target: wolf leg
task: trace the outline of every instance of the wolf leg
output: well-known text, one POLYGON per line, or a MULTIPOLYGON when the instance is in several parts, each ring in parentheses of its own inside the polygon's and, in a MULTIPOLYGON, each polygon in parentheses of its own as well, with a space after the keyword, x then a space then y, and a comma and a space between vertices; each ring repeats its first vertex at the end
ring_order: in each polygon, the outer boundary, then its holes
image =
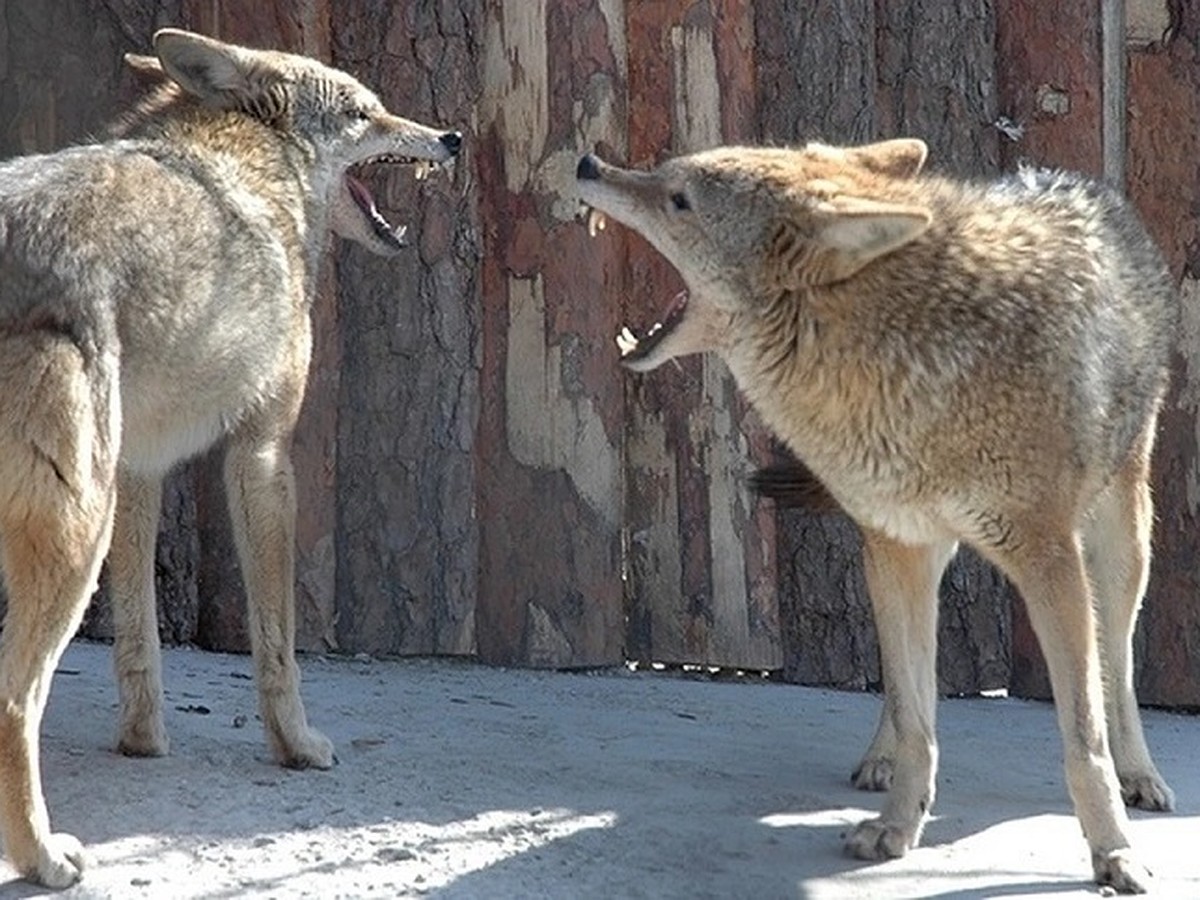
POLYGON ((883 710, 890 723, 881 725, 872 749, 889 729, 894 738, 891 760, 892 782, 880 816, 855 826, 846 839, 846 852, 861 859, 897 858, 916 845, 935 796, 937 750, 935 733, 937 588, 943 571, 956 549, 954 542, 917 546, 905 545, 874 532, 864 531, 864 564, 879 640, 887 701, 883 710))
POLYGON ((1147 584, 1151 550, 1153 515, 1149 483, 1149 451, 1132 458, 1103 493, 1084 529, 1084 542, 1088 572, 1094 593, 1101 652, 1107 728, 1111 750, 1125 804, 1152 811, 1168 811, 1174 809, 1174 794, 1153 763, 1145 740, 1133 684, 1132 643, 1136 619, 1147 584))
POLYGON ((323 735, 308 726, 299 691, 300 674, 294 656, 294 570, 296 505, 294 476, 285 438, 257 439, 238 434, 231 442, 225 462, 225 480, 233 526, 248 597, 248 622, 258 684, 260 708, 269 743, 278 762, 290 768, 329 768, 333 763, 332 743, 323 735))
POLYGON ((866 752, 851 775, 852 783, 856 789, 872 791, 886 791, 891 788, 897 739, 894 723, 897 715, 892 692, 885 689, 882 711, 875 734, 866 752))
POLYGON ((1095 880, 1124 893, 1143 893, 1149 885, 1149 872, 1134 859, 1126 833, 1128 822, 1106 733, 1104 702, 1095 620, 1080 542, 1068 526, 1056 533, 1043 527, 1013 541, 1020 550, 999 561, 1025 599, 1030 619, 1047 661, 1064 748, 1066 779, 1075 810, 1091 850, 1095 880))
MULTIPOLYGON (((894 724, 896 716, 892 692, 885 689, 883 707, 875 734, 867 750, 851 775, 851 782, 856 789, 871 791, 887 791, 891 788, 893 776, 893 764, 895 756, 897 739, 894 724)), ((957 548, 957 543, 950 550, 944 567, 953 556, 957 548)), ((933 587, 936 595, 937 584, 933 587)))
POLYGON ((119 474, 113 543, 108 559, 114 622, 114 659, 120 704, 118 751, 130 756, 162 756, 168 752, 169 744, 164 722, 161 650, 158 631, 154 575, 156 539, 161 500, 161 477, 141 476, 124 471, 119 474))
POLYGON ((115 469, 120 430, 115 384, 115 364, 106 372, 103 359, 84 364, 75 346, 57 336, 37 336, 0 345, 0 381, 5 388, 0 404, 0 543, 8 600, 0 646, 0 828, 9 860, 24 877, 53 888, 67 887, 81 876, 85 859, 81 845, 72 835, 52 833, 41 785, 39 757, 39 729, 55 667, 83 615, 109 544, 115 498, 115 469))

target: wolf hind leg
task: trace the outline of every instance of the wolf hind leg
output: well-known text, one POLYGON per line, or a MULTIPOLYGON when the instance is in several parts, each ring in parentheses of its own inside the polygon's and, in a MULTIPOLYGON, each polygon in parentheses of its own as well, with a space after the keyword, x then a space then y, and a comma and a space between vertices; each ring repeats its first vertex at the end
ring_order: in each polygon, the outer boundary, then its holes
POLYGON ((0 343, 0 382, 6 387, 0 402, 0 555, 9 597, 0 642, 0 828, 8 858, 25 878, 59 889, 77 881, 86 859, 79 841, 69 834, 52 833, 41 784, 38 735, 54 669, 81 620, 110 541, 115 491, 115 469, 120 430, 114 361, 107 371, 102 358, 86 365, 75 346, 55 335, 38 336, 0 343))
POLYGON ((163 756, 170 750, 164 722, 161 648, 158 631, 154 576, 156 539, 161 500, 161 478, 155 475, 143 476, 122 470, 119 474, 112 547, 108 559, 114 623, 114 662, 120 705, 117 747, 120 753, 131 756, 163 756))
POLYGON ((1083 530, 1086 564, 1094 595, 1100 644, 1107 731, 1123 799, 1126 805, 1152 811, 1171 811, 1174 807, 1174 794, 1153 763, 1143 732, 1133 681, 1132 643, 1136 619, 1148 581, 1153 513, 1149 483, 1149 451, 1134 454, 1099 499, 1083 530))
POLYGON ((1122 893, 1145 893, 1150 883, 1150 872, 1136 860, 1127 836, 1128 822, 1107 735, 1096 618, 1085 569, 1081 542, 1072 525, 1054 525, 1047 518, 1038 525, 1031 525, 1013 545, 1017 549, 996 560, 1020 591, 1047 663, 1063 743, 1066 780, 1075 811, 1090 848, 1095 880, 1122 893))
POLYGON ((846 853, 864 859, 898 858, 917 845, 935 795, 937 752, 935 729, 936 690, 937 589, 943 571, 957 548, 953 542, 916 546, 903 544, 874 532, 864 531, 864 564, 880 645, 886 699, 881 724, 868 755, 879 749, 888 749, 892 779, 880 817, 860 823, 846 836, 846 853))
POLYGON ((332 744, 324 735, 308 726, 299 690, 300 676, 294 653, 295 613, 294 609, 295 481, 285 438, 259 439, 238 435, 231 441, 225 461, 225 479, 230 512, 248 597, 248 621, 259 692, 260 709, 269 744, 278 762, 289 768, 329 768, 334 761, 332 744))

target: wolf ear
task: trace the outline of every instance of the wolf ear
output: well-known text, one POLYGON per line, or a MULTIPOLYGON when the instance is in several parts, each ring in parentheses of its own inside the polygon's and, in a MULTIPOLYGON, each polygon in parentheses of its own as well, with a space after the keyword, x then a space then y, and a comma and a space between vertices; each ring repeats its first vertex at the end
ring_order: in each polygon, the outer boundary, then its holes
POLYGON ((143 84, 156 85, 164 83, 169 80, 158 59, 153 56, 130 53, 126 53, 123 58, 125 65, 143 84))
POLYGON ((816 256, 821 259, 819 280, 827 283, 849 277, 872 261, 893 251, 914 240, 926 231, 932 220, 930 211, 921 207, 896 204, 855 197, 841 196, 824 202, 815 210, 817 217, 814 238, 816 256))
POLYGON ((164 71, 185 90, 199 99, 222 106, 239 105, 259 94, 254 75, 255 65, 250 53, 241 48, 193 33, 176 29, 161 29, 155 33, 153 40, 154 49, 164 71))
POLYGON ((923 140, 912 138, 903 138, 883 141, 847 149, 846 153, 855 164, 875 173, 903 179, 911 178, 920 172, 927 158, 928 148, 923 140))

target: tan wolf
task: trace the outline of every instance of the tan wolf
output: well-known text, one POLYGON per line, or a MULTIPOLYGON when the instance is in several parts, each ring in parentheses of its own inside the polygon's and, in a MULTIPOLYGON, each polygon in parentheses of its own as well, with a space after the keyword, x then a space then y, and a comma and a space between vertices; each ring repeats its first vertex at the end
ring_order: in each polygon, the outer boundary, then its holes
POLYGON ((605 213, 640 233, 679 270, 687 286, 646 337, 624 329, 618 339, 626 367, 645 372, 680 354, 711 350, 720 354, 761 416, 863 530, 867 581, 879 636, 887 698, 879 730, 857 774, 860 784, 891 785, 881 815, 850 831, 846 850, 865 859, 896 858, 917 844, 936 792, 935 653, 938 582, 959 541, 970 543, 1009 576, 1024 598, 1049 666, 1064 746, 1067 784, 1092 854, 1095 878, 1124 892, 1142 892, 1149 877, 1130 849, 1124 805, 1170 810, 1174 797, 1149 758, 1132 686, 1131 637, 1148 575, 1152 518, 1148 474, 1157 413, 1164 394, 1177 301, 1162 259, 1128 204, 1115 191, 1078 175, 1028 170, 990 184, 968 184, 920 174, 927 150, 919 140, 896 140, 848 149, 812 144, 796 149, 720 148, 665 162, 652 172, 625 170, 588 155, 577 166, 577 187, 593 230, 605 213))
POLYGON ((290 444, 305 388, 312 339, 309 314, 317 272, 330 230, 386 257, 403 247, 403 232, 384 221, 356 167, 374 162, 415 163, 421 172, 456 155, 462 136, 397 117, 352 76, 304 57, 235 46, 168 28, 154 35, 155 57, 130 57, 129 63, 159 85, 117 128, 109 141, 0 163, 0 547, 9 601, 0 646, 0 821, 8 857, 24 876, 55 888, 69 885, 81 875, 84 853, 72 835, 51 834, 39 776, 38 731, 52 672, 81 617, 110 544, 122 752, 154 756, 167 752, 153 580, 161 479, 174 463, 226 438, 225 484, 246 588, 262 718, 273 754, 286 767, 330 767, 333 745, 306 722, 294 656, 293 566, 295 503, 290 444))

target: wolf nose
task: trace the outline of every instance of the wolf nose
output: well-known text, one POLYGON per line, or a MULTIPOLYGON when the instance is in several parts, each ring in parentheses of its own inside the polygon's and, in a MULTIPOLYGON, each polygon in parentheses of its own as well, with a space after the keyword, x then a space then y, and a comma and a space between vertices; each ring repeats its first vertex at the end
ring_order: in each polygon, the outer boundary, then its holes
POLYGON ((600 177, 600 173, 597 159, 590 153, 580 158, 576 171, 576 178, 582 180, 598 180, 600 177))
POLYGON ((443 145, 452 155, 456 155, 460 150, 462 143, 462 136, 460 132, 446 132, 438 138, 443 145))

